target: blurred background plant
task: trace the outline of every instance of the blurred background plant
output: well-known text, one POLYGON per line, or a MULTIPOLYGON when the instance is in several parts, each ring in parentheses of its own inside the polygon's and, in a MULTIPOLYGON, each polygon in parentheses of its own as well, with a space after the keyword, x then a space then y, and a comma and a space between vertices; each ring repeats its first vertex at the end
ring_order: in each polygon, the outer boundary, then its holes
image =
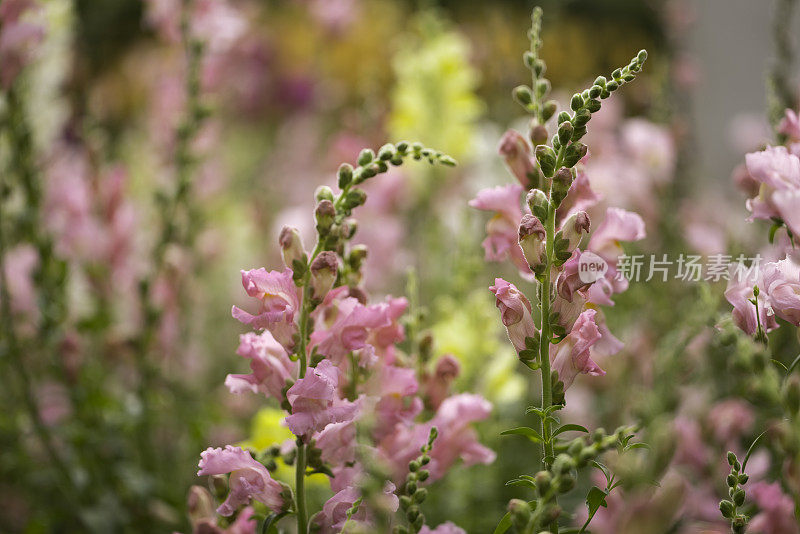
MULTIPOLYGON (((297 225, 307 243, 313 240, 311 191, 320 184, 334 185, 338 162, 355 160, 360 148, 403 138, 418 139, 458 158, 456 170, 397 169, 371 184, 354 241, 370 249, 364 283, 374 295, 407 294, 411 302, 405 321, 409 339, 434 339, 429 358, 452 354, 462 367, 454 389, 481 393, 496 406, 491 418, 478 425, 481 441, 497 452, 495 464, 454 471, 434 485, 424 506, 431 526, 451 519, 470 532, 491 532, 515 491, 504 484, 521 471, 538 471, 537 459, 522 442, 498 437, 539 394, 504 338, 488 288, 499 269, 481 261, 484 217, 466 206, 477 190, 506 180, 496 144, 509 125, 525 131, 524 117, 507 96, 518 81, 532 3, 526 1, 258 0, 0 0, 0 297, 2 317, 0 340, 0 532, 189 531, 187 500, 199 450, 232 442, 260 450, 288 437, 276 410, 228 393, 221 377, 241 364, 233 349, 242 327, 230 317, 230 302, 241 302, 239 269, 280 264, 276 240, 283 224, 297 225)), ((745 153, 772 141, 785 108, 797 108, 791 36, 798 23, 790 0, 765 3, 727 0, 547 0, 543 52, 556 98, 566 106, 571 90, 624 63, 641 47, 651 52, 646 73, 607 102, 593 121, 585 170, 602 203, 638 211, 646 221, 648 238, 627 248, 631 254, 750 254, 762 250, 768 224, 745 224, 746 213, 728 178, 745 153), (746 26, 740 49, 729 52, 714 28, 746 26)), ((565 421, 611 428, 636 419, 651 449, 614 464, 624 487, 594 518, 591 532, 728 532, 717 506, 726 491, 727 449, 741 456, 771 420, 779 434, 750 458, 751 479, 777 483, 798 502, 796 431, 784 428, 771 358, 788 368, 798 351, 793 327, 770 333, 770 354, 728 325, 714 329, 729 309, 722 297, 724 282, 633 282, 606 314, 609 326, 627 345, 603 366, 605 379, 579 378, 569 390, 565 421)), ((515 269, 505 265, 502 277, 524 285, 515 269)), ((324 502, 326 490, 321 483, 312 496, 324 502)), ((746 501, 753 516, 766 504, 746 501)))

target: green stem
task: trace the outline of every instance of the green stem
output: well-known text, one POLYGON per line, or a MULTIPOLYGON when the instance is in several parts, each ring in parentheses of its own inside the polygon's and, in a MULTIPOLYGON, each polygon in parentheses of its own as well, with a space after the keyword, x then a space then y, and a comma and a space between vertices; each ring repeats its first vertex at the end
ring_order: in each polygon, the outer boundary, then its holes
MULTIPOLYGON (((548 213, 548 217, 545 225, 546 233, 546 268, 542 278, 540 296, 541 325, 540 332, 540 353, 542 390, 541 404, 542 410, 547 410, 552 404, 552 389, 551 372, 549 356, 549 348, 551 335, 549 318, 550 314, 551 274, 551 261, 553 250, 553 241, 555 234, 555 210, 551 207, 548 213)), ((542 420, 542 435, 544 439, 543 448, 543 464, 549 467, 553 457, 553 447, 550 437, 550 424, 546 415, 542 420)))

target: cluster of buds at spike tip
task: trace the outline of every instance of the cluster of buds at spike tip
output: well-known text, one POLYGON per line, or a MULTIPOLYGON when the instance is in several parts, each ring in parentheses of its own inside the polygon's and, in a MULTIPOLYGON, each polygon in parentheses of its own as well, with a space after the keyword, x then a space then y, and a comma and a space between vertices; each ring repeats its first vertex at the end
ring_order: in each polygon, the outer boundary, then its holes
POLYGON ((726 478, 726 483, 729 489, 729 499, 722 500, 718 506, 722 515, 731 522, 731 526, 733 534, 739 534, 744 533, 747 525, 748 517, 742 513, 739 512, 739 508, 743 506, 745 501, 746 495, 743 487, 747 482, 749 478, 747 474, 743 472, 743 468, 734 452, 729 451, 727 454, 727 459, 731 468, 729 474, 726 478))
POLYGON ((425 518, 420 509, 421 504, 427 496, 427 490, 419 486, 430 477, 430 472, 425 468, 431 461, 429 454, 435 440, 438 436, 438 431, 436 427, 431 427, 426 444, 420 449, 421 455, 409 463, 409 471, 399 497, 399 504, 408 522, 408 526, 400 525, 394 526, 393 534, 415 534, 419 532, 425 523, 425 518))
POLYGON ((551 90, 551 82, 544 76, 546 69, 546 65, 539 55, 542 44, 540 35, 541 31, 542 11, 539 7, 535 7, 532 14, 532 24, 528 34, 531 49, 523 54, 523 61, 525 65, 532 73, 532 86, 523 85, 516 87, 513 92, 514 99, 529 113, 533 115, 530 128, 530 137, 534 147, 546 143, 548 134, 545 124, 556 112, 557 104, 556 100, 546 100, 551 90))

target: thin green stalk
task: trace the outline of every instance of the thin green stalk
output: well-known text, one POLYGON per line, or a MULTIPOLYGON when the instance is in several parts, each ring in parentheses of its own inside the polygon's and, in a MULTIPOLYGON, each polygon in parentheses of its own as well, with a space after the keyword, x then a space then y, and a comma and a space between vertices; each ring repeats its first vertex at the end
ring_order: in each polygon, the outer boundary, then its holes
MULTIPOLYGON (((549 348, 551 335, 549 318, 550 314, 551 272, 551 262, 553 251, 553 241, 555 234, 555 211, 551 206, 545 226, 546 232, 546 268, 542 279, 540 301, 541 320, 540 339, 541 379, 542 383, 541 394, 542 410, 547 410, 552 404, 552 391, 551 372, 549 356, 549 348)), ((548 417, 542 417, 543 453, 543 464, 549 467, 554 456, 552 443, 550 439, 550 425, 548 417)))

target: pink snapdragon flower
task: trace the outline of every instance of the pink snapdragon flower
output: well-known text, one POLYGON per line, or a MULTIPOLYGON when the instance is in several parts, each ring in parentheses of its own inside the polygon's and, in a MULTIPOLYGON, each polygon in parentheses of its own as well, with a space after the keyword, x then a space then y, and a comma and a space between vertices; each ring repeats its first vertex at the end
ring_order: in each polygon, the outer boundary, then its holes
POLYGON ((326 299, 328 306, 320 310, 318 316, 320 320, 318 328, 311 334, 311 345, 319 352, 339 364, 350 352, 363 350, 361 363, 374 363, 377 348, 382 350, 387 349, 396 342, 403 339, 404 333, 398 321, 407 307, 407 301, 403 299, 389 299, 383 303, 366 306, 353 297, 340 298, 345 294, 340 290, 334 290, 332 299, 326 299))
POLYGON ((500 262, 509 258, 522 274, 530 275, 530 270, 518 242, 519 224, 523 214, 520 197, 523 191, 522 185, 517 184, 509 184, 479 191, 476 197, 469 202, 470 207, 495 213, 486 225, 487 236, 482 245, 485 251, 485 260, 500 262))
POLYGON ((580 211, 584 211, 588 210, 597 204, 601 198, 592 188, 586 173, 578 170, 577 174, 570 187, 565 198, 559 206, 556 213, 556 218, 558 222, 566 220, 569 216, 580 211))
POLYGON ((321 459, 325 462, 335 466, 355 462, 356 428, 355 420, 346 421, 328 424, 323 430, 314 435, 315 447, 321 450, 321 459))
POLYGON ((742 399, 733 398, 718 402, 710 410, 708 416, 708 421, 718 441, 724 444, 735 443, 736 440, 748 433, 751 429, 755 419, 751 405, 742 399))
POLYGON ((746 531, 750 534, 796 534, 800 532, 800 528, 794 516, 794 503, 791 497, 783 492, 779 483, 758 482, 752 486, 748 492, 754 499, 761 510, 751 520, 746 531))
POLYGON ((260 334, 248 333, 240 336, 240 344, 237 350, 237 354, 250 360, 251 374, 229 374, 225 381, 225 385, 231 392, 236 394, 248 391, 255 393, 260 393, 278 400, 283 400, 283 389, 294 380, 297 372, 298 362, 292 361, 283 346, 277 342, 270 332, 265 331, 260 334))
POLYGON ((769 332, 778 327, 774 314, 769 305, 767 291, 761 290, 758 299, 758 317, 756 313, 756 306, 750 301, 754 296, 753 290, 756 285, 761 286, 757 270, 752 268, 732 272, 728 279, 727 286, 724 296, 733 307, 732 316, 734 324, 749 335, 754 335, 757 330, 759 321, 765 332, 769 332))
MULTIPOLYGON (((323 509, 314 519, 315 524, 319 527, 319 534, 339 534, 348 520, 347 513, 361 496, 360 490, 354 485, 341 490, 334 495, 323 505, 323 509)), ((388 482, 383 491, 381 506, 388 512, 395 513, 399 506, 399 500, 394 492, 396 488, 394 484, 388 482)), ((350 522, 363 524, 369 527, 372 523, 372 515, 366 503, 362 502, 357 511, 350 517, 350 522)))
POLYGON ((763 151, 746 154, 746 164, 748 172, 760 185, 759 193, 756 197, 748 199, 746 206, 752 213, 750 220, 757 219, 771 219, 775 217, 781 218, 785 216, 796 223, 796 216, 790 209, 797 206, 798 202, 795 194, 800 188, 800 160, 797 155, 791 153, 783 146, 768 147, 763 151))
POLYGON ((451 386, 460 373, 461 368, 458 360, 452 354, 445 354, 438 359, 433 373, 427 376, 425 382, 425 392, 427 404, 433 409, 437 409, 450 393, 451 386))
POLYGON ((432 426, 438 429, 438 436, 430 453, 431 461, 429 468, 432 481, 441 478, 459 458, 468 466, 480 463, 487 464, 493 462, 496 456, 493 451, 479 443, 475 430, 471 427, 472 423, 487 418, 491 411, 491 403, 479 395, 469 394, 458 394, 444 400, 433 418, 429 422, 409 425, 397 424, 393 433, 381 441, 378 448, 380 454, 388 464, 393 466, 395 477, 400 480, 407 471, 408 462, 416 458, 419 454, 420 448, 426 443, 432 426))
POLYGON ((592 235, 586 250, 596 254, 605 261, 608 267, 604 277, 596 281, 589 289, 587 293, 589 302, 604 305, 613 305, 611 295, 625 291, 628 286, 628 279, 618 276, 617 263, 624 252, 620 243, 642 240, 646 235, 644 222, 638 214, 618 208, 609 207, 606 211, 605 217, 592 235))
POLYGON ((322 430, 330 423, 349 421, 355 417, 360 405, 359 401, 352 402, 340 399, 338 394, 339 370, 335 365, 328 360, 323 360, 314 368, 310 368, 304 378, 298 379, 295 383, 287 392, 287 399, 292 409, 291 415, 287 416, 285 421, 292 433, 299 437, 306 436, 322 430))
POLYGON ((526 189, 531 186, 532 179, 538 172, 537 166, 531 152, 531 148, 529 143, 524 136, 515 130, 508 130, 503 135, 498 145, 498 152, 503 158, 508 169, 526 189))
POLYGON ((791 141, 800 141, 800 118, 794 110, 790 109, 786 109, 785 114, 780 123, 778 129, 779 133, 786 135, 791 141))
POLYGON ((500 310, 502 323, 506 328, 509 339, 518 351, 526 350, 525 339, 536 335, 537 331, 531 312, 532 308, 529 299, 512 284, 501 278, 495 278, 495 284, 489 288, 496 297, 496 306, 500 310))
POLYGON ((376 416, 375 426, 373 430, 373 435, 378 441, 391 432, 398 423, 410 423, 423 409, 422 401, 416 394, 419 388, 414 369, 386 365, 377 371, 372 381, 375 384, 368 385, 369 390, 375 389, 374 394, 379 397, 374 409, 376 416))
POLYGON ((247 452, 238 447, 228 445, 224 448, 209 448, 201 454, 198 476, 215 475, 230 473, 229 483, 230 491, 227 500, 216 510, 220 515, 229 516, 233 514, 239 506, 246 504, 253 498, 261 502, 276 513, 282 512, 287 503, 284 494, 285 489, 280 483, 272 479, 267 469, 247 452))
POLYGON ((762 277, 763 290, 767 293, 770 306, 776 315, 796 326, 800 326, 800 256, 796 252, 789 255, 783 260, 765 265, 762 277))
POLYGON ((251 326, 256 329, 267 329, 273 336, 287 351, 291 351, 294 345, 293 336, 297 329, 294 319, 300 308, 300 292, 293 282, 291 269, 287 269, 281 272, 277 271, 267 271, 263 268, 246 271, 241 271, 243 286, 248 295, 260 301, 257 315, 253 315, 235 306, 232 309, 232 316, 241 322, 251 326))
POLYGON ((580 314, 571 331, 558 345, 550 345, 550 358, 552 370, 557 372, 559 379, 564 385, 565 391, 573 382, 575 377, 580 373, 596 376, 602 376, 606 373, 590 358, 590 349, 602 336, 595 322, 596 310, 588 309, 580 314))

